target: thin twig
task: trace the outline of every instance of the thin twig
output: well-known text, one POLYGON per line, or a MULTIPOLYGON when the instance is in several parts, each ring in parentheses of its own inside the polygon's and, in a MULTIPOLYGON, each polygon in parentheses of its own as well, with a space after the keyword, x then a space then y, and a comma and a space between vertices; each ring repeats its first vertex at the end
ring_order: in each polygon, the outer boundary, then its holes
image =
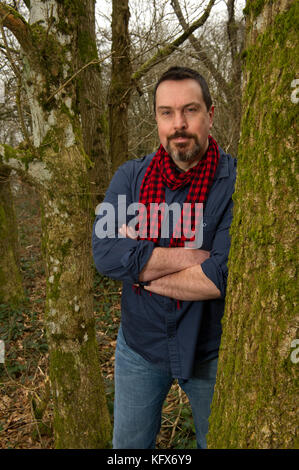
POLYGON ((21 75, 20 71, 16 65, 11 55, 6 36, 3 26, 3 24, 7 16, 9 16, 9 13, 7 13, 1 21, 0 19, 0 28, 4 44, 6 50, 6 54, 12 67, 16 77, 21 77, 21 75))
MULTIPOLYGON (((5 362, 4 364, 4 368, 9 379, 9 381, 16 385, 17 385, 22 388, 31 392, 32 393, 39 389, 40 387, 40 386, 33 388, 26 387, 26 386, 19 382, 13 379, 10 375, 8 371, 5 362)), ((0 381, 0 385, 4 385, 6 386, 10 384, 6 382, 1 383, 0 381)))
POLYGON ((5 32, 3 27, 4 17, 3 21, 0 21, 0 28, 4 44, 6 51, 6 55, 9 61, 17 79, 16 103, 19 117, 22 131, 27 144, 31 151, 34 156, 36 156, 35 150, 31 142, 25 123, 23 110, 21 104, 21 94, 22 78, 21 73, 12 56, 10 50, 7 40, 5 32))
POLYGON ((86 68, 91 65, 99 64, 103 62, 113 54, 114 53, 110 53, 102 59, 94 59, 86 64, 82 67, 76 72, 64 83, 46 100, 46 104, 53 99, 56 94, 57 94, 64 88, 79 74, 86 68))

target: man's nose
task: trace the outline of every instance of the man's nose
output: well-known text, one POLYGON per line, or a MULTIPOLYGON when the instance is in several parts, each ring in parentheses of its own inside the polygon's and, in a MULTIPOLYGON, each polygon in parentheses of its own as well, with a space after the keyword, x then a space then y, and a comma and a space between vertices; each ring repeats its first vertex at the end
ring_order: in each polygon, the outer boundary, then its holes
POLYGON ((174 116, 174 127, 176 130, 181 129, 185 129, 187 126, 186 118, 184 113, 182 112, 176 112, 174 116))

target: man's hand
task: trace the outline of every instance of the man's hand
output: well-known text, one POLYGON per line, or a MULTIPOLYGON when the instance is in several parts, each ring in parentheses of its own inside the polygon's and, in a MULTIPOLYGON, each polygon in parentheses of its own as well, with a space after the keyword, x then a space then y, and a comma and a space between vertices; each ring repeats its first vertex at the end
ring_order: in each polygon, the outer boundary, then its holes
POLYGON ((124 224, 123 224, 119 230, 119 233, 123 236, 127 238, 133 239, 137 239, 137 234, 134 229, 124 224))
MULTIPOLYGON (((144 287, 145 290, 172 298, 182 300, 189 300, 194 301, 201 300, 216 299, 221 297, 220 291, 210 279, 206 277, 202 270, 200 265, 210 256, 210 252, 203 250, 187 250, 184 248, 160 248, 158 247, 154 249, 151 257, 139 275, 139 281, 150 281, 149 285, 144 287)), ((137 239, 137 235, 134 229, 123 224, 119 231, 120 234, 132 239, 137 239)))
MULTIPOLYGON (((196 249, 187 249, 183 247, 169 247, 165 248, 159 247, 155 247, 151 256, 139 275, 139 281, 144 282, 155 280, 167 275, 181 271, 189 267, 202 264, 210 255, 208 251, 196 249)), ((137 235, 134 229, 123 224, 119 231, 120 234, 127 237, 127 238, 136 239, 137 235)))
POLYGON ((198 301, 217 299, 221 298, 221 293, 212 281, 204 274, 200 265, 196 265, 181 271, 171 274, 152 281, 148 285, 144 286, 144 289, 150 292, 175 299, 179 300, 198 301))

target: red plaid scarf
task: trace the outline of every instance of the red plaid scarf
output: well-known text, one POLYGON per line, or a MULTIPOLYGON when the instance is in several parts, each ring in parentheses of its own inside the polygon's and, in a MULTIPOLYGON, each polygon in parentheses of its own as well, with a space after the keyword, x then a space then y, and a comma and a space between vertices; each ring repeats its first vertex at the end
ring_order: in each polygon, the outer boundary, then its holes
POLYGON ((183 208, 179 222, 174 231, 169 246, 174 247, 179 247, 184 246, 185 241, 194 241, 194 236, 189 239, 183 235, 183 230, 177 231, 182 225, 183 222, 194 231, 195 221, 198 215, 195 210, 195 203, 204 203, 211 187, 219 159, 219 149, 215 140, 209 135, 209 147, 203 158, 199 161, 197 165, 185 172, 178 172, 176 166, 171 158, 161 145, 156 153, 147 169, 140 188, 139 203, 142 203, 146 209, 146 215, 142 209, 142 205, 139 214, 139 239, 150 240, 157 243, 161 235, 161 224, 163 220, 164 210, 160 211, 150 211, 150 203, 157 203, 157 206, 165 201, 165 185, 172 190, 178 189, 190 184, 190 188, 185 203, 189 203, 189 209, 187 213, 183 215, 183 208), (177 235, 178 233, 182 234, 178 239, 177 235), (151 233, 154 235, 150 238, 151 233))

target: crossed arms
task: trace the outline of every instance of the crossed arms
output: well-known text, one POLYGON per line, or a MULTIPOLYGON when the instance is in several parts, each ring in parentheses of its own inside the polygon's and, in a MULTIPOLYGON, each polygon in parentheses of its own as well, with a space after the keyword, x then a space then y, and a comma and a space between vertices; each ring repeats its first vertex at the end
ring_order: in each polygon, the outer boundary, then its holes
MULTIPOLYGON (((128 162, 114 174, 104 200, 113 207, 115 212, 115 221, 108 230, 109 234, 103 238, 98 238, 95 230, 97 222, 106 216, 99 214, 96 219, 93 232, 93 252, 95 264, 98 271, 104 275, 128 283, 148 282, 144 289, 160 295, 175 299, 192 301, 224 298, 228 273, 227 262, 230 245, 229 229, 232 218, 232 203, 233 181, 221 180, 222 184, 217 193, 217 201, 212 204, 218 208, 215 215, 205 215, 209 226, 206 230, 206 246, 210 247, 210 252, 197 249, 155 247, 153 242, 146 240, 137 241, 135 236, 128 232, 128 226, 124 226, 124 233, 118 238, 118 230, 120 219, 118 215, 119 201, 119 195, 126 195, 125 210, 134 200, 134 196, 131 182, 135 177, 135 167, 132 162, 128 162)), ((122 218, 124 224, 128 224, 128 218, 122 218)))
MULTIPOLYGON (((139 281, 144 282, 148 282, 144 289, 154 293, 176 299, 192 301, 216 299, 221 297, 221 293, 214 283, 205 275, 200 265, 209 257, 209 252, 204 250, 196 250, 181 248, 166 248, 156 247, 153 251, 148 261, 142 270, 139 275, 139 281)), ((121 234, 129 238, 134 239, 134 235, 127 226, 123 225, 120 230, 121 234)))

